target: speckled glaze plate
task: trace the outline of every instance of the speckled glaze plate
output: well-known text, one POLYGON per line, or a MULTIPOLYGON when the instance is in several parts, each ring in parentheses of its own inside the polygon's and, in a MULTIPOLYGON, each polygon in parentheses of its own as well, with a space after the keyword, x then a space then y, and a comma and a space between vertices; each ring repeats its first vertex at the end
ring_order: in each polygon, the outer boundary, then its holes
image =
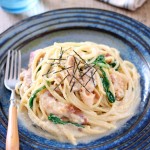
POLYGON ((89 41, 105 44, 118 49, 124 59, 128 60, 135 64, 141 77, 140 84, 142 88, 140 105, 137 111, 137 114, 118 130, 112 134, 99 139, 88 144, 80 144, 76 146, 66 143, 61 143, 54 140, 49 140, 38 136, 28 131, 19 121, 20 149, 25 150, 35 149, 42 150, 50 149, 51 150, 56 149, 58 150, 77 149, 103 150, 108 149, 129 150, 138 149, 140 150, 145 149, 150 150, 150 64, 150 29, 142 24, 132 19, 116 13, 97 9, 70 8, 72 9, 64 9, 47 12, 24 20, 13 26, 0 35, 0 148, 5 149, 5 143, 7 124, 9 100, 10 92, 3 85, 6 60, 6 54, 9 49, 21 50, 22 54, 22 67, 27 67, 30 52, 39 48, 42 48, 57 42, 76 41, 74 42, 89 41))

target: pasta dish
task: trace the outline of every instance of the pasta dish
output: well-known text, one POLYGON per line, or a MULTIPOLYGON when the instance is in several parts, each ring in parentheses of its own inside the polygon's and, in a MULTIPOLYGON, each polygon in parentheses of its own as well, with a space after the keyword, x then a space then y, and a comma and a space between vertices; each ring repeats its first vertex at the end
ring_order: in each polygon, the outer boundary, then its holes
POLYGON ((119 121, 133 116, 135 110, 130 107, 136 104, 140 96, 139 75, 135 67, 132 63, 121 58, 118 50, 107 46, 89 42, 82 42, 78 43, 72 42, 67 42, 63 43, 55 43, 51 46, 31 52, 28 69, 23 69, 20 75, 20 82, 16 86, 16 92, 21 98, 19 110, 22 112, 26 110, 32 122, 46 132, 53 135, 54 139, 61 141, 66 141, 76 145, 76 144, 80 143, 80 139, 83 139, 89 136, 101 135, 106 133, 111 130, 115 130, 119 121))

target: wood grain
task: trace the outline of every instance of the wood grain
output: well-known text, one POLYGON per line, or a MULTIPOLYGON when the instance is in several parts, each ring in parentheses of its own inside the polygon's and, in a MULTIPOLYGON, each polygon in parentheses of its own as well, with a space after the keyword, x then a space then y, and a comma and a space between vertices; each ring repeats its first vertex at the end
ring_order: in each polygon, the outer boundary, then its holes
MULTIPOLYGON (((52 10, 57 9, 67 8, 78 7, 98 8, 101 9, 108 10, 120 13, 121 14, 128 16, 137 20, 150 27, 150 0, 146 0, 148 1, 140 8, 135 11, 131 11, 115 7, 99 1, 100 0, 42 0, 41 2, 44 7, 44 11, 52 10)), ((1 33, 11 26, 23 19, 26 18, 31 15, 24 13, 26 14, 18 15, 13 15, 8 13, 4 11, 0 8, 0 33, 1 33)))
POLYGON ((8 127, 7 131, 6 144, 6 150, 19 150, 19 139, 18 130, 17 115, 17 107, 13 104, 12 100, 9 108, 9 116, 8 127))

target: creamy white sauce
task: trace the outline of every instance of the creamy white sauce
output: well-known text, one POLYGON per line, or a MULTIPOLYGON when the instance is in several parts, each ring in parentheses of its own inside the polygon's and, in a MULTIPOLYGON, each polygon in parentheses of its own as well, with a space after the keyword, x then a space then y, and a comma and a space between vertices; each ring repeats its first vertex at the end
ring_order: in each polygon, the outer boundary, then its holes
MULTIPOLYGON (((77 139, 77 143, 88 143, 95 140, 103 137, 115 132, 116 131, 121 129, 121 127, 125 126, 125 123, 133 117, 137 112, 140 101, 140 89, 137 89, 137 101, 133 104, 135 105, 131 105, 130 110, 127 110, 131 112, 131 116, 128 117, 119 121, 117 121, 116 125, 116 129, 109 130, 103 134, 97 135, 93 135, 95 136, 91 135, 91 136, 89 135, 86 137, 79 138, 77 139)), ((30 119, 27 113, 27 111, 23 112, 20 112, 18 113, 19 123, 23 126, 29 130, 29 132, 32 132, 37 135, 41 137, 43 137, 47 139, 57 139, 58 141, 58 137, 56 137, 47 132, 43 130, 39 127, 33 124, 33 123, 30 119)), ((66 139, 68 138, 64 138, 60 136, 59 139, 59 141, 64 142, 70 142, 66 139)), ((72 132, 75 132, 73 129, 72 132)))

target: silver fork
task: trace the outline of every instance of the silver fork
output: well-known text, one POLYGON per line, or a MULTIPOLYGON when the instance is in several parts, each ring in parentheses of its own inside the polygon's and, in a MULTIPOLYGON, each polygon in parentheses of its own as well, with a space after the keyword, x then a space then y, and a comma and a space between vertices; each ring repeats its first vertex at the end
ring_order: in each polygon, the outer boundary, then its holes
POLYGON ((6 88, 11 91, 10 102, 9 110, 8 125, 7 131, 6 144, 6 150, 19 150, 19 138, 18 131, 17 114, 17 102, 15 92, 15 86, 18 81, 19 76, 21 68, 21 52, 19 51, 8 51, 7 60, 4 83, 6 88))

